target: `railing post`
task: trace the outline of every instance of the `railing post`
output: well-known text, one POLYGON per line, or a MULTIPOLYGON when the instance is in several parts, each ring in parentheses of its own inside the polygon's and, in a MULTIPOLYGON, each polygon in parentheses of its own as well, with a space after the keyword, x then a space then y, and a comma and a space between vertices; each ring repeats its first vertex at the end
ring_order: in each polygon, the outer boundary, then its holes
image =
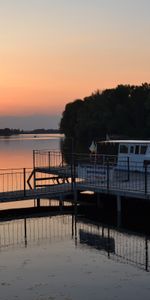
POLYGON ((24 198, 26 195, 26 170, 27 169, 23 168, 23 177, 24 191, 24 198))
POLYGON ((35 168, 35 150, 33 150, 33 168, 35 168))
POLYGON ((145 163, 145 194, 147 194, 147 163, 145 163))
POLYGON ((36 188, 36 177, 35 172, 36 174, 35 169, 35 150, 33 150, 33 172, 34 170, 33 175, 34 189, 36 188))
POLYGON ((48 164, 50 170, 50 150, 48 153, 48 164))

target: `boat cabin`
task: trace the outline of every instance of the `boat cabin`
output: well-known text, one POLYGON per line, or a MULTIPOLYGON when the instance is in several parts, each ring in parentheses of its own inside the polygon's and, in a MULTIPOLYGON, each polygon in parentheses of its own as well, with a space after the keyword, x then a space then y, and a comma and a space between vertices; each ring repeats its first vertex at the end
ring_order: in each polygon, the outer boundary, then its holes
POLYGON ((150 165, 150 141, 142 140, 111 140, 107 141, 102 141, 97 143, 97 153, 100 154, 104 155, 117 156, 117 167, 121 169, 125 169, 130 162, 130 164, 133 170, 133 165, 136 170, 137 170, 145 166, 146 163, 150 165))

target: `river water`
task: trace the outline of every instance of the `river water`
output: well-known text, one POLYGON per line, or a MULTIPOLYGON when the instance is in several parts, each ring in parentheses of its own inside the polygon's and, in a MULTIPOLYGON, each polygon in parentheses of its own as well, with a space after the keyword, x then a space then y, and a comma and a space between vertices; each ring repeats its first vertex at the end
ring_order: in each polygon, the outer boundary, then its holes
POLYGON ((31 168, 33 165, 33 150, 39 150, 43 149, 52 150, 59 150, 60 148, 60 139, 63 139, 63 135, 57 134, 39 134, 35 135, 31 134, 24 134, 22 135, 13 136, 7 137, 0 137, 0 169, 6 168, 10 169, 11 168, 31 168))
MULTIPOLYGON (((89 220, 85 215, 73 214, 64 214, 63 212, 59 215, 52 213, 46 214, 25 216, 15 219, 12 212, 12 219, 0 221, 0 300, 7 300, 77 300, 84 299, 89 300, 134 299, 132 300, 150 299, 150 278, 149 274, 150 266, 150 239, 146 235, 120 229, 93 221, 89 220)), ((61 136, 46 135, 28 136, 23 136, 0 139, 0 168, 17 168, 32 167, 32 149, 59 149, 60 140, 61 136)))
MULTIPOLYGON (((18 135, 7 137, 0 137, 0 175, 1 173, 0 180, 0 187, 1 191, 5 191, 9 190, 8 184, 10 186, 10 190, 12 190, 12 184, 15 186, 20 184, 20 179, 18 174, 18 182, 16 182, 15 176, 10 176, 6 174, 12 173, 10 172, 14 168, 16 173, 23 173, 23 168, 29 168, 26 175, 28 177, 32 171, 33 165, 33 150, 60 150, 60 141, 65 137, 60 134, 35 134, 37 135, 29 134, 21 134, 23 135, 18 135), (4 176, 3 175, 5 171, 6 175, 4 176), (7 185, 4 188, 3 185, 7 185)), ((8 203, 0 204, 0 209, 4 209, 22 207, 30 207, 34 206, 34 199, 29 201, 25 201, 8 203)), ((24 181, 21 179, 22 183, 24 181)), ((45 203, 46 206, 46 200, 45 203)))

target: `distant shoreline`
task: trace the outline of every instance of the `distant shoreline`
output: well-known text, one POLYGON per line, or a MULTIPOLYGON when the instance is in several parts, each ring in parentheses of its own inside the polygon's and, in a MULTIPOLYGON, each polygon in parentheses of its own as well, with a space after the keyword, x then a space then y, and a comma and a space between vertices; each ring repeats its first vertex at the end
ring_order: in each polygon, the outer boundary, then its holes
POLYGON ((5 129, 0 129, 0 136, 9 136, 13 135, 26 134, 57 134, 61 133, 59 129, 41 129, 27 130, 13 129, 7 128, 3 128, 5 129))

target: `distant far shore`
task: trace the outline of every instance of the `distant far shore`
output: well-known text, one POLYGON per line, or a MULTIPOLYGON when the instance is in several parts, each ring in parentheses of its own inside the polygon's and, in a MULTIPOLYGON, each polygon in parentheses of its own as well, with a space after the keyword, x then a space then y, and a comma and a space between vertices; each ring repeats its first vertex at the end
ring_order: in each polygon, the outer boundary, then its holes
POLYGON ((59 134, 60 132, 60 130, 56 129, 42 129, 26 130, 14 129, 10 128, 12 129, 8 128, 3 128, 5 129, 0 129, 0 136, 9 136, 13 135, 26 134, 59 134))

